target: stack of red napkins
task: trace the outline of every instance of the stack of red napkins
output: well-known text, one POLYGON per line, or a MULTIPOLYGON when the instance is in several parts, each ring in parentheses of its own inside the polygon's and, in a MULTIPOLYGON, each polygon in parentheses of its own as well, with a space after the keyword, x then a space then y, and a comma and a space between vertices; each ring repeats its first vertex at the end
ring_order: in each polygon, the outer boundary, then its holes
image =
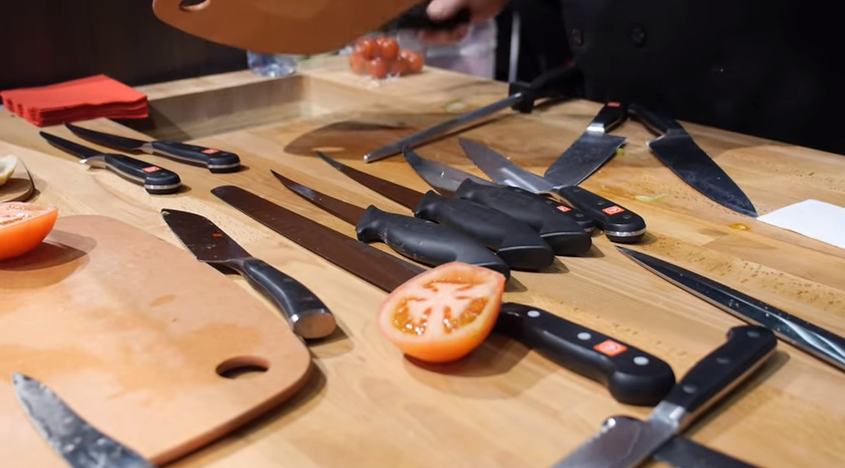
POLYGON ((55 125, 72 122, 100 118, 123 119, 139 119, 148 117, 148 105, 147 96, 128 86, 104 75, 90 77, 42 87, 22 88, 0 92, 3 104, 8 110, 24 118, 31 123, 40 127, 55 125))

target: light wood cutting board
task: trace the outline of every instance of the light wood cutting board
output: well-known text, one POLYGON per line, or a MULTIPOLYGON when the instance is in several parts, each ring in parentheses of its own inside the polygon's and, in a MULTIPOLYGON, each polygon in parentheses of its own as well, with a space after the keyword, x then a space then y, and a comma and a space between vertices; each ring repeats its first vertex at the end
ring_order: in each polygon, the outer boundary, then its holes
POLYGON ((7 467, 67 468, 31 425, 17 401, 11 383, 12 372, 23 372, 45 383, 88 422, 160 465, 208 443, 287 399, 305 384, 311 369, 310 352, 284 320, 219 271, 196 260, 190 253, 125 223, 107 217, 83 215, 60 217, 51 235, 34 252, 18 259, 0 262, 0 461, 7 467), (245 374, 233 379, 225 367, 264 366, 267 372, 245 374))

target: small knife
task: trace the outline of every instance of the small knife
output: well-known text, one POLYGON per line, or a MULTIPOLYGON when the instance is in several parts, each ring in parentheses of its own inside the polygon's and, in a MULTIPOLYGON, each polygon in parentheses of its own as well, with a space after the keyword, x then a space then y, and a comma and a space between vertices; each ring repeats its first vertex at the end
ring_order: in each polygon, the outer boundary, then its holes
POLYGON ((148 154, 158 154, 178 161, 196 165, 206 166, 211 173, 227 173, 237 171, 240 167, 240 157, 234 153, 217 149, 167 140, 144 141, 83 128, 66 122, 65 126, 76 135, 92 142, 127 152, 142 152, 148 154))
POLYGON ((574 256, 586 254, 592 246, 592 238, 579 224, 559 209, 555 201, 514 187, 501 186, 438 162, 423 158, 409 148, 405 148, 404 153, 405 159, 418 175, 442 195, 449 197, 455 196, 488 206, 504 213, 530 226, 552 247, 556 255, 567 256, 574 256))
POLYGON ((311 291, 298 281, 265 262, 252 256, 210 220, 197 214, 171 209, 162 209, 161 213, 166 223, 186 248, 196 256, 198 260, 213 266, 222 266, 227 267, 241 274, 252 286, 265 294, 285 316, 295 334, 305 339, 317 339, 326 337, 332 334, 336 328, 335 317, 325 304, 311 291))
POLYGON ((656 407, 645 422, 629 417, 612 417, 607 420, 597 435, 590 439, 552 468, 634 468, 641 465, 665 444, 688 427, 697 418, 763 364, 775 351, 777 344, 776 336, 767 328, 746 325, 732 328, 728 333, 726 342, 697 363, 656 407))
POLYGON ((462 234, 495 251, 499 257, 512 269, 532 271, 542 270, 552 265, 555 260, 554 250, 537 232, 528 225, 502 212, 485 205, 457 197, 443 197, 431 190, 424 194, 400 185, 358 171, 339 162, 318 151, 318 156, 331 166, 357 182, 387 198, 412 210, 414 216, 445 226, 462 234))
POLYGON ((84 420, 47 386, 33 378, 16 372, 12 379, 17 398, 35 428, 57 454, 72 468, 156 468, 135 451, 125 446, 99 431, 84 420))
POLYGON ((130 181, 143 186, 148 193, 157 195, 164 194, 172 194, 178 192, 182 184, 178 174, 169 170, 125 155, 104 153, 42 131, 39 135, 53 145, 64 151, 81 158, 81 163, 95 167, 105 168, 130 181))
POLYGON ((573 207, 580 210, 593 219, 609 240, 619 243, 635 243, 641 241, 647 229, 644 219, 633 211, 580 187, 559 185, 524 169, 518 166, 500 154, 481 144, 470 140, 460 139, 460 143, 468 157, 488 176, 496 183, 516 186, 533 193, 557 196, 573 207))

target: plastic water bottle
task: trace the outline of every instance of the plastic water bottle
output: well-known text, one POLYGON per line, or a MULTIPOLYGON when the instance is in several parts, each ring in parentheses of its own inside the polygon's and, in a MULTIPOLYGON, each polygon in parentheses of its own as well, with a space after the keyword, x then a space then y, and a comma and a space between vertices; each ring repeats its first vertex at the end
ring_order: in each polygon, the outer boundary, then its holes
POLYGON ((268 77, 282 77, 290 75, 296 72, 297 68, 297 56, 285 54, 266 54, 247 51, 247 60, 248 66, 252 72, 259 76, 268 77))
POLYGON ((497 28, 495 20, 491 18, 480 25, 470 27, 468 34, 460 42, 446 46, 427 46, 425 61, 427 65, 473 75, 489 79, 493 79, 495 75, 497 36, 497 28))

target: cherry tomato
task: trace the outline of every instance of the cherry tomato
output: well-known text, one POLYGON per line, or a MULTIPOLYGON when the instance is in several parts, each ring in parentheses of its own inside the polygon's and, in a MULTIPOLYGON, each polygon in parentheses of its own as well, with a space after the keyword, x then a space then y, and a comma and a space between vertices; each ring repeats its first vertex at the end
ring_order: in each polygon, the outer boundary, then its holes
POLYGON ((397 58, 397 59, 389 63, 388 70, 388 74, 392 76, 399 76, 404 75, 407 70, 407 64, 401 58, 397 58))
POLYGON ((349 57, 349 61, 351 70, 355 73, 360 75, 365 73, 366 69, 367 59, 360 55, 353 52, 349 57))
POLYGON ((366 63, 366 70, 367 74, 373 78, 378 79, 383 79, 386 77, 388 70, 387 66, 388 66, 387 62, 381 58, 375 58, 366 63))
POLYGON ((393 62, 397 59, 399 55, 400 49, 398 42, 394 39, 389 37, 380 37, 377 42, 379 48, 380 54, 379 56, 389 62, 393 62))
POLYGON ((408 71, 412 73, 416 73, 422 70, 424 64, 424 60, 422 55, 418 52, 409 49, 405 49, 400 52, 400 56, 406 64, 408 71))
POLYGON ((498 318, 506 279, 501 274, 489 269, 460 262, 450 262, 429 270, 414 277, 397 288, 388 296, 379 309, 377 317, 380 333, 407 355, 426 362, 442 363, 455 361, 467 355, 483 343, 492 331, 498 318))
POLYGON ((379 49, 376 38, 366 37, 357 41, 353 49, 355 53, 356 52, 366 60, 371 60, 379 56, 379 49))
POLYGON ((58 217, 58 208, 54 207, 30 203, 14 202, 0 203, 0 261, 20 256, 29 252, 39 246, 52 230, 58 217))

